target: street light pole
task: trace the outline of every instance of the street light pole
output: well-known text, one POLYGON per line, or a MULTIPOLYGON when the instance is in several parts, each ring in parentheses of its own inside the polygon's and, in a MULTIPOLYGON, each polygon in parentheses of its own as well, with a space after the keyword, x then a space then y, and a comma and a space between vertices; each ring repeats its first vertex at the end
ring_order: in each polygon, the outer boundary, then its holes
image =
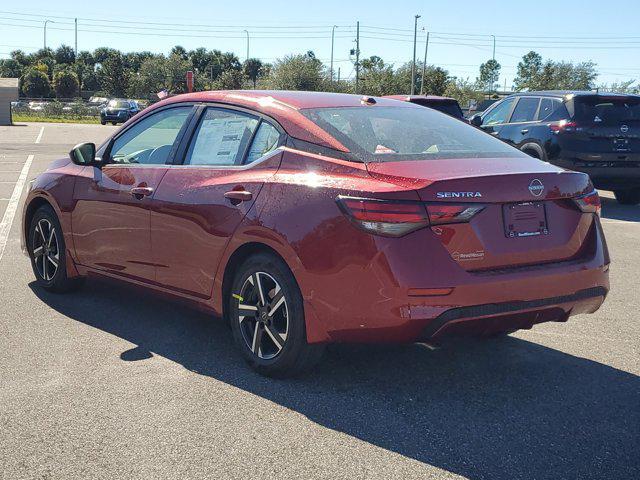
POLYGON ((495 55, 496 43, 496 39, 495 35, 491 35, 491 36, 493 40, 493 55, 492 53, 493 67, 491 77, 492 82, 491 89, 492 91, 495 86, 497 79, 495 75, 495 55))
POLYGON ((338 28, 335 24, 332 28, 331 43, 331 49, 330 70, 330 76, 331 82, 333 82, 334 74, 334 39, 335 29, 338 28))
POLYGON ((248 30, 243 30, 244 33, 245 31, 247 38, 247 47, 246 58, 248 61, 249 57, 249 34, 248 30))
POLYGON ((46 43, 47 45, 46 39, 47 23, 55 23, 54 21, 50 20, 45 20, 44 23, 44 49, 48 48, 46 47, 46 43))
POLYGON ((77 60, 78 50, 78 29, 77 31, 78 24, 78 20, 79 19, 75 18, 75 52, 75 56, 77 60))
POLYGON ((360 64, 359 60, 360 56, 360 44, 359 25, 359 21, 357 21, 356 28, 356 47, 355 54, 356 58, 355 69, 355 93, 357 94, 359 90, 359 78, 360 64))
MULTIPOLYGON (((427 32, 426 39, 424 57, 422 73, 422 78, 421 83, 420 94, 425 94, 424 90, 426 71, 427 61, 427 57, 429 41, 429 32, 427 32)), ((424 31, 424 26, 423 29, 424 31)))
POLYGON ((496 39, 495 35, 491 35, 491 36, 493 40, 493 51, 492 58, 495 62, 495 55, 496 43, 496 39))
POLYGON ((413 53, 413 57, 411 73, 411 95, 415 95, 415 77, 416 57, 417 35, 417 22, 421 15, 415 15, 414 20, 414 38, 413 53))

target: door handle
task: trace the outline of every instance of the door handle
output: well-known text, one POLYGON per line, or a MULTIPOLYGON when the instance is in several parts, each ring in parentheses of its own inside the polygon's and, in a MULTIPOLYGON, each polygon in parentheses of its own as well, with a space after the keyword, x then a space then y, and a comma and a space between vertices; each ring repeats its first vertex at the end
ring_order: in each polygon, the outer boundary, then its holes
POLYGON ((529 129, 522 129, 521 131, 521 135, 522 133, 523 135, 528 133, 529 131, 529 129))
POLYGON ((130 191, 131 195, 138 199, 142 199, 143 197, 152 195, 154 190, 152 187, 138 186, 137 187, 133 187, 130 191))
POLYGON ((498 135, 499 132, 497 131, 491 131, 490 134, 494 136, 498 135))
POLYGON ((252 193, 248 191, 244 190, 234 190, 224 193, 224 197, 230 200, 233 205, 237 205, 244 201, 248 201, 252 199, 252 193))

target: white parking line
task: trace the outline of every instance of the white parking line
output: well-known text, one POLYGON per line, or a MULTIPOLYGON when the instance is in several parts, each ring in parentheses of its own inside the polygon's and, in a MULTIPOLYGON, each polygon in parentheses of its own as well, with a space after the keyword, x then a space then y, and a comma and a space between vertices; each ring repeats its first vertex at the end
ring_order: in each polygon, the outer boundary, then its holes
POLYGON ((35 141, 36 144, 39 144, 43 135, 44 130, 45 126, 41 127, 40 131, 35 141))
POLYGON ((19 177, 16 183, 12 194, 3 216, 2 220, 0 223, 0 260, 1 260, 4 252, 12 225, 27 177, 34 155, 29 155, 22 169, 19 177))

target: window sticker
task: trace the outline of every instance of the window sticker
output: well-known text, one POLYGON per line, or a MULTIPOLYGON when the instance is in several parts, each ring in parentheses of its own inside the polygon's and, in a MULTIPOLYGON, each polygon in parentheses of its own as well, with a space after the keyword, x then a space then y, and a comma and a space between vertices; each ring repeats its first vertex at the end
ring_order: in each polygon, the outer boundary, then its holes
POLYGON ((212 164, 233 164, 248 123, 254 121, 254 119, 233 117, 234 118, 205 118, 196 139, 191 158, 190 163, 203 165, 212 164))

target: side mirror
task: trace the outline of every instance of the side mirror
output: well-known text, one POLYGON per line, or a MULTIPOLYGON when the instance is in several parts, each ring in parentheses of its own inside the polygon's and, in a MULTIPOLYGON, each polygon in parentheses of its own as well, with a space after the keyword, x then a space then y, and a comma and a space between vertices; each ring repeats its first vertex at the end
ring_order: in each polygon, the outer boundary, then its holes
POLYGON ((75 146, 69 153, 71 159, 75 164, 80 165, 91 165, 95 164, 96 160, 95 156, 96 154, 96 147, 94 143, 82 143, 75 146))
POLYGON ((482 124, 482 119, 481 114, 475 114, 471 117, 470 122, 473 126, 480 127, 482 124))

